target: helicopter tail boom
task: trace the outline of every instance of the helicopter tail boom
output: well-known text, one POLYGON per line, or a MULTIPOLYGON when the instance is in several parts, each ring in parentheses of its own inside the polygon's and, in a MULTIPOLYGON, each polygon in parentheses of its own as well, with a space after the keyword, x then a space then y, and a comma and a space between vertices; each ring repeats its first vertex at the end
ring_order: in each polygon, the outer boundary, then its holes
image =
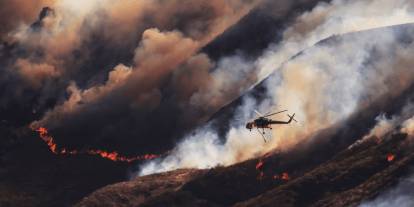
POLYGON ((296 122, 297 122, 294 118, 295 114, 291 115, 288 114, 287 116, 290 118, 288 121, 273 121, 273 120, 269 123, 272 124, 289 124, 293 121, 292 120, 296 122))

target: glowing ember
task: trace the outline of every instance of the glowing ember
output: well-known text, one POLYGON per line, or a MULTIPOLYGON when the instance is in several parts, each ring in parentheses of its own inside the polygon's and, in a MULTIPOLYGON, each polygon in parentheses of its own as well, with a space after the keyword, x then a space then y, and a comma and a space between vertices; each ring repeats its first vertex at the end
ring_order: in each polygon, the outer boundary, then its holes
POLYGON ((260 172, 257 178, 259 180, 263 179, 264 177, 264 172, 260 172))
POLYGON ((278 179, 286 181, 290 180, 290 177, 288 173, 286 172, 285 172, 280 175, 277 174, 272 177, 274 180, 280 180, 278 179))
POLYGON ((286 181, 290 179, 289 174, 285 172, 283 174, 282 172, 281 179, 286 181))
POLYGON ((388 153, 387 156, 387 160, 388 162, 392 162, 395 158, 395 155, 391 153, 388 153))
POLYGON ((261 160, 259 160, 259 161, 256 165, 256 170, 258 170, 262 168, 264 164, 265 163, 261 160))
POLYGON ((263 179, 264 175, 263 168, 264 164, 263 160, 258 160, 260 161, 256 164, 255 168, 257 168, 255 169, 259 171, 259 175, 257 177, 258 181, 259 180, 263 179))
POLYGON ((120 155, 119 154, 118 152, 109 152, 102 150, 90 150, 79 152, 81 151, 74 150, 70 150, 63 148, 60 150, 57 149, 57 145, 54 141, 53 137, 48 134, 48 130, 44 127, 40 127, 34 130, 39 133, 39 135, 42 139, 48 146, 51 152, 55 154, 59 154, 61 155, 68 154, 72 155, 79 154, 84 154, 100 156, 100 157, 114 161, 128 162, 132 162, 138 160, 145 160, 154 159, 160 157, 160 155, 151 154, 147 154, 139 156, 132 157, 128 157, 120 155))
MULTIPOLYGON (((264 169, 264 162, 261 158, 256 165, 255 167, 256 169, 259 173, 257 177, 258 180, 262 180, 263 179, 265 175, 264 174, 263 167, 264 169)), ((288 173, 287 172, 282 172, 284 173, 280 174, 281 175, 276 174, 269 178, 271 178, 275 180, 281 180, 286 181, 290 180, 290 177, 288 173)), ((267 157, 266 155, 265 157, 267 157)))

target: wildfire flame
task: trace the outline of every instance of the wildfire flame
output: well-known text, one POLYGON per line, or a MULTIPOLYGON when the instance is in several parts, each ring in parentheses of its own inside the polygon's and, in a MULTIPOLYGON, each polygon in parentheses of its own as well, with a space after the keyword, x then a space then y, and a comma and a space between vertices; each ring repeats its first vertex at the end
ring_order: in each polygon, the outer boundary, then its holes
POLYGON ((395 158, 395 155, 391 153, 388 153, 387 156, 387 160, 388 162, 392 162, 395 158))
POLYGON ((259 173, 257 177, 258 181, 259 180, 263 179, 264 175, 263 169, 264 163, 264 161, 260 159, 258 163, 257 163, 255 167, 257 171, 258 169, 259 173))
POLYGON ((256 165, 256 170, 258 170, 262 168, 264 164, 265 163, 261 160, 259 160, 259 161, 256 165))
POLYGON ((70 150, 63 148, 59 150, 57 149, 57 145, 51 135, 49 135, 48 130, 44 127, 40 127, 34 130, 39 133, 40 138, 47 144, 51 152, 55 154, 61 155, 70 154, 68 155, 80 154, 84 154, 100 156, 100 157, 114 161, 127 162, 132 162, 138 160, 145 160, 154 159, 160 157, 160 155, 152 154, 147 154, 138 156, 130 157, 123 156, 121 155, 117 152, 109 152, 102 150, 98 150, 94 149, 85 151, 70 150))
MULTIPOLYGON (((264 162, 261 158, 256 165, 255 167, 256 169, 259 173, 257 177, 258 180, 262 180, 264 177, 264 173, 263 169, 264 165, 264 162)), ((275 180, 279 180, 286 181, 290 180, 290 177, 288 173, 286 172, 284 172, 279 175, 280 174, 272 175, 274 176, 270 178, 273 178, 275 180)))
POLYGON ((280 175, 277 174, 273 176, 274 181, 275 180, 279 180, 280 179, 286 181, 290 180, 290 177, 288 173, 286 172, 284 172, 280 175))
MULTIPOLYGON (((54 142, 53 137, 49 136, 48 133, 47 129, 43 127, 39 127, 39 128, 34 131, 36 131, 40 134, 39 135, 42 139, 49 147, 49 148, 54 154, 58 154, 58 151, 56 150, 57 146, 54 142)), ((66 154, 66 151, 67 150, 63 149, 65 152, 66 154)))
POLYGON ((287 172, 283 172, 285 173, 282 173, 281 179, 283 180, 287 180, 286 181, 290 179, 289 174, 287 172))

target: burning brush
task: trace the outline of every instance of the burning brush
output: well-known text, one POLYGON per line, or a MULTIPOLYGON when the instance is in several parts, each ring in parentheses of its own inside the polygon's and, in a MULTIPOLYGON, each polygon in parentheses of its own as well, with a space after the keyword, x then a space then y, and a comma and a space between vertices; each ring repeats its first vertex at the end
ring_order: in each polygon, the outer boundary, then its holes
MULTIPOLYGON (((257 177, 258 180, 262 180, 263 179, 265 175, 263 170, 265 162, 261 159, 260 159, 256 165, 255 167, 256 169, 259 173, 257 177)), ((272 178, 274 180, 279 180, 286 181, 290 180, 290 177, 288 173, 286 172, 284 172, 280 174, 281 175, 277 174, 273 175, 272 178)), ((266 157, 269 155, 265 156, 266 157)))
POLYGON ((258 175, 257 179, 260 180, 264 177, 263 167, 264 165, 264 161, 260 159, 258 163, 257 163, 255 168, 259 171, 259 175, 258 175))
POLYGON ((278 179, 286 181, 290 180, 290 177, 288 173, 286 172, 284 172, 280 175, 277 174, 273 176, 274 181, 275 180, 280 180, 278 179))
POLYGON ((387 156, 387 158, 386 158, 388 162, 391 162, 395 160, 395 155, 391 153, 388 153, 387 156))
POLYGON ((113 161, 126 162, 131 162, 139 160, 148 160, 157 158, 161 156, 162 155, 151 154, 139 155, 141 156, 128 157, 120 155, 118 152, 109 152, 102 150, 90 150, 84 151, 70 150, 63 148, 59 150, 57 149, 57 145, 54 140, 54 139, 50 134, 49 136, 48 130, 44 127, 40 127, 38 128, 33 130, 39 133, 40 138, 48 145, 50 151, 55 154, 59 155, 63 155, 67 154, 71 155, 80 154, 85 154, 99 156, 103 158, 108 159, 113 161))

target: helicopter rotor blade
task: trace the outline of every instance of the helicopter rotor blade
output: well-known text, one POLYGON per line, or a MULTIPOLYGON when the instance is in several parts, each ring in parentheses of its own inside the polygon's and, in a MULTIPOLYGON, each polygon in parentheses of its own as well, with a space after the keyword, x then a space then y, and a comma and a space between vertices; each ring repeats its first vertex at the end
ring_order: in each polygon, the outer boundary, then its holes
POLYGON ((278 112, 272 113, 264 116, 262 117, 267 117, 281 113, 288 111, 289 110, 283 110, 278 112))
POLYGON ((256 110, 254 110, 255 113, 261 117, 263 117, 265 116, 256 110))

